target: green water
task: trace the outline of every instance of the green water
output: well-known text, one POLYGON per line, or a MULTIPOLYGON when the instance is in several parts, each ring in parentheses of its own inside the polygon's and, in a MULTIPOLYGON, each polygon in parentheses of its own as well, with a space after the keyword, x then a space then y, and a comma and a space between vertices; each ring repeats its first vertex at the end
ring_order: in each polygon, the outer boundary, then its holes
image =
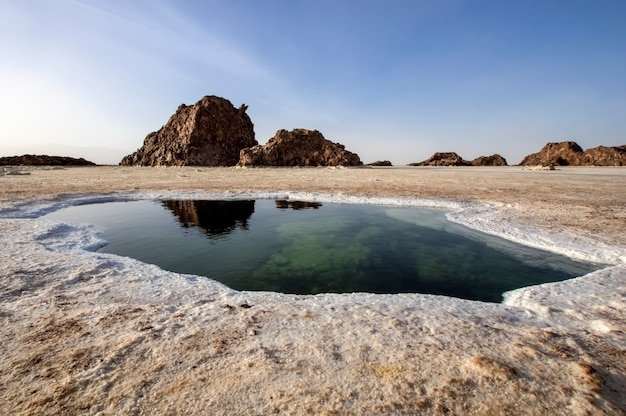
POLYGON ((151 201, 117 202, 77 206, 50 214, 45 218, 96 224, 103 232, 102 236, 109 243, 98 251, 135 258, 171 271, 207 276, 238 290, 272 291, 299 294, 368 292, 373 293, 424 293, 495 302, 501 301, 503 292, 525 286, 568 279, 598 269, 598 265, 576 262, 562 256, 522 246, 474 231, 446 221, 444 211, 423 209, 345 204, 325 204, 287 201, 257 200, 253 201, 151 201))

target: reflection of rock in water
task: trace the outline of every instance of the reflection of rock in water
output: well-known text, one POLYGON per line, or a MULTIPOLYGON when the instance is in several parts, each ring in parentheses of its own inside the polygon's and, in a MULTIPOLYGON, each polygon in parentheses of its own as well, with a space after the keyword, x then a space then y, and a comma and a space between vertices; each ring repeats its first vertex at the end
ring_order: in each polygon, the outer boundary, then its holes
POLYGON ((286 209, 290 208, 294 210, 308 209, 309 208, 317 209, 322 206, 322 203, 317 202, 295 201, 279 200, 275 200, 276 208, 282 209, 286 209))
POLYGON ((254 212, 255 200, 237 201, 220 201, 198 200, 167 200, 162 202, 162 205, 173 213, 184 227, 190 227, 194 226, 202 228, 209 237, 219 237, 230 233, 238 227, 245 230, 248 229, 248 220, 254 212))

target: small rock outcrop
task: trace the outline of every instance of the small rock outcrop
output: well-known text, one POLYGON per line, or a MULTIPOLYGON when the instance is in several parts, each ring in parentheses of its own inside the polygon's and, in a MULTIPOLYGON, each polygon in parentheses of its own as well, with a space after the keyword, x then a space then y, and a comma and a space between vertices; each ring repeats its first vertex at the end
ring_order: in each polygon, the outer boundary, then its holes
POLYGON ((0 165, 11 166, 94 166, 96 164, 83 158, 76 158, 61 156, 37 155, 26 154, 21 156, 0 157, 0 165))
POLYGON ((358 166, 362 164, 358 155, 347 151, 343 145, 326 140, 318 130, 296 129, 289 131, 281 129, 264 145, 258 145, 241 150, 238 166, 244 167, 251 166, 345 166, 358 166))
POLYGON ((145 138, 143 146, 134 153, 123 158, 120 165, 131 166, 233 166, 238 163, 240 150, 257 145, 255 138, 253 124, 246 112, 247 106, 243 105, 236 109, 229 100, 215 96, 206 96, 193 105, 180 105, 173 116, 168 120, 167 124, 157 131, 151 133, 145 138))
POLYGON ((471 165, 471 162, 465 160, 454 152, 436 152, 428 159, 424 161, 410 164, 407 166, 467 166, 471 165))
POLYGON ((562 142, 554 142, 548 143, 542 148, 540 152, 526 156, 519 165, 522 166, 626 166, 626 146, 610 147, 600 146, 590 149, 584 150, 576 143, 572 141, 566 141, 562 142))
POLYGON ((376 166, 374 167, 381 166, 388 166, 386 167, 392 166, 392 164, 389 160, 386 160, 382 161, 378 161, 367 164, 366 166, 376 166))
POLYGON ((471 161, 471 166, 508 166, 507 162, 505 158, 498 154, 496 154, 489 156, 481 156, 471 161))

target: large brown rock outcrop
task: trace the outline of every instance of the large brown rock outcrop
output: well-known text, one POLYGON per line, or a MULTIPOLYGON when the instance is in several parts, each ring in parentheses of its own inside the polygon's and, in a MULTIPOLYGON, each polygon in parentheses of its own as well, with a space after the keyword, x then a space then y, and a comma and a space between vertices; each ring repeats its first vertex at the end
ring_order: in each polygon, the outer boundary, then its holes
POLYGON ((435 152, 430 158, 422 162, 412 163, 408 166, 467 166, 471 165, 471 162, 465 160, 460 156, 454 152, 435 152))
POLYGON ((194 105, 188 106, 183 104, 179 106, 175 113, 161 129, 151 133, 145 138, 143 146, 134 153, 123 158, 120 164, 130 166, 234 166, 238 162, 241 149, 256 145, 253 124, 246 112, 247 106, 243 105, 236 109, 229 100, 214 96, 205 96, 194 105))
POLYGON ((19 156, 0 157, 0 165, 17 166, 23 166, 27 165, 36 166, 85 166, 94 165, 96 164, 83 158, 77 158, 62 156, 36 155, 27 154, 19 156))
POLYGON ((508 166, 507 162, 505 158, 498 154, 496 154, 489 156, 481 156, 471 161, 471 166, 508 166))
POLYGON ((281 129, 264 145, 259 145, 241 150, 238 166, 357 166, 362 164, 358 155, 347 151, 343 145, 326 140, 318 130, 296 129, 289 131, 281 129))
POLYGON ((534 166, 538 165, 545 166, 626 166, 626 145, 617 147, 611 147, 599 146, 595 148, 584 150, 576 143, 572 141, 565 141, 563 142, 554 142, 548 143, 542 148, 540 152, 529 155, 524 158, 520 164, 522 166, 534 166))

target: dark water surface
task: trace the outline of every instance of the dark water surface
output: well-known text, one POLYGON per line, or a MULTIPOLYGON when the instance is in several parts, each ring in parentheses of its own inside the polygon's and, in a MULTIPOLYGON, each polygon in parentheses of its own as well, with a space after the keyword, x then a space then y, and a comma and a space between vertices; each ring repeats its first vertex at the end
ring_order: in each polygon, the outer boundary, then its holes
POLYGON ((568 279, 598 269, 599 265, 577 262, 562 256, 530 248, 474 231, 446 220, 444 211, 414 208, 265 200, 226 201, 190 200, 115 202, 75 206, 47 215, 47 219, 97 224, 109 243, 98 251, 131 257, 176 272, 208 276, 236 290, 259 290, 299 294, 367 292, 374 293, 417 293, 440 294, 467 299, 500 302, 504 291, 531 285, 568 279))

